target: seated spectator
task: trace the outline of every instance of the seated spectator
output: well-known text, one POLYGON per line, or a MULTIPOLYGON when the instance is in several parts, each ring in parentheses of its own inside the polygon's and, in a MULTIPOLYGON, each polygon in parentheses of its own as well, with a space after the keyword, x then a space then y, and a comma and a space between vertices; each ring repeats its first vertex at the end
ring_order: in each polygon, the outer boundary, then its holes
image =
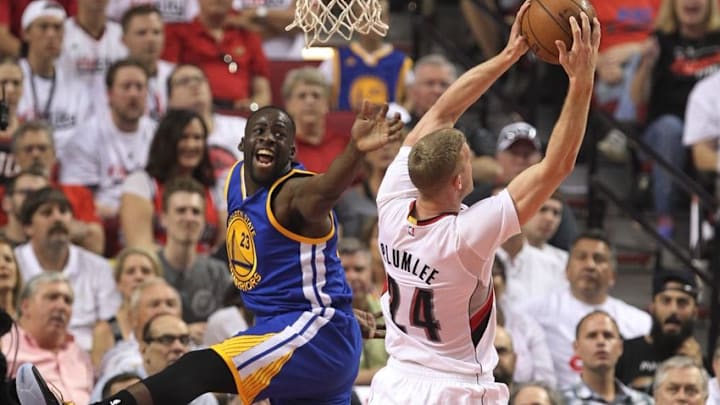
POLYGON ((650 393, 656 368, 663 361, 676 355, 684 355, 695 359, 698 364, 702 364, 702 350, 699 343, 694 336, 694 327, 698 314, 698 289, 694 274, 689 270, 668 270, 662 269, 656 271, 653 281, 653 297, 649 309, 652 319, 652 327, 649 334, 624 341, 625 350, 618 363, 616 373, 619 380, 636 389, 650 393))
POLYGON ((118 392, 140 381, 142 379, 135 373, 130 372, 126 373, 123 373, 115 376, 109 380, 107 382, 103 388, 102 393, 102 398, 106 398, 116 394, 118 392))
POLYGON ((378 220, 376 216, 370 218, 364 225, 361 234, 361 240, 363 241, 370 251, 371 259, 371 278, 373 285, 373 291, 384 291, 386 276, 384 265, 377 239, 378 235, 378 220))
MULTIPOLYGON (((12 1, 0 2, 0 55, 5 55, 16 58, 20 56, 22 48, 22 30, 21 25, 23 12, 26 8, 33 0, 16 0, 12 1)), ((57 0, 56 2, 62 5, 69 15, 74 15, 76 11, 76 0, 57 0)))
MULTIPOLYGON (((414 67, 413 74, 414 78, 408 89, 408 109, 410 117, 407 125, 408 129, 413 128, 421 118, 439 98, 443 93, 457 78, 457 71, 455 66, 445 57, 439 54, 430 54, 419 59, 414 67)), ((496 137, 492 136, 487 130, 479 126, 477 118, 466 115, 461 117, 456 125, 466 136, 469 145, 474 154, 473 163, 473 178, 476 183, 493 183, 500 173, 500 169, 493 158, 496 149, 495 144, 496 137)))
POLYGON ((13 246, 13 248, 27 242, 28 237, 25 231, 25 226, 21 220, 21 208, 27 194, 32 192, 49 186, 48 180, 44 177, 44 173, 36 167, 29 170, 23 171, 8 181, 2 201, 2 209, 7 215, 7 224, 0 229, 4 238, 8 240, 13 246))
POLYGON ((23 88, 30 90, 24 92, 18 103, 17 113, 23 121, 32 120, 46 120, 52 126, 57 154, 61 154, 66 144, 72 136, 76 127, 91 117, 94 111, 90 96, 79 80, 58 67, 57 58, 61 55, 64 33, 65 10, 56 1, 40 0, 29 4, 23 14, 22 22, 23 38, 27 45, 27 56, 19 62, 23 72, 23 88))
POLYGON ((365 175, 359 184, 347 190, 336 206, 335 210, 343 230, 343 236, 359 237, 363 227, 369 218, 377 218, 377 207, 376 200, 377 192, 387 169, 399 150, 401 141, 388 144, 377 150, 365 154, 365 175))
POLYGON ((591 229, 582 233, 572 244, 566 270, 569 288, 561 289, 542 297, 524 302, 523 309, 541 325, 546 335, 549 347, 554 348, 551 352, 559 388, 567 388, 580 381, 581 361, 573 352, 572 342, 578 322, 586 315, 596 309, 600 309, 611 315, 616 320, 622 337, 630 338, 645 335, 650 331, 651 319, 647 313, 609 295, 609 291, 615 282, 615 257, 608 238, 601 230, 591 229))
POLYGON ((720 401, 720 337, 716 342, 715 347, 713 352, 712 363, 712 369, 715 376, 709 381, 708 388, 708 398, 707 405, 717 405, 720 401))
POLYGON ((12 244, 7 239, 0 237, 0 310, 5 312, 10 315, 13 319, 17 319, 18 315, 18 311, 17 302, 23 286, 22 279, 16 258, 14 253, 12 244))
POLYGON ((349 134, 338 133, 332 128, 327 126, 327 117, 330 107, 330 88, 328 83, 317 68, 307 67, 291 70, 287 75, 283 84, 282 91, 286 109, 295 123, 296 127, 295 144, 295 160, 303 164, 307 170, 318 173, 326 172, 331 163, 345 148, 349 139, 349 134))
POLYGON ((6 184, 8 180, 17 174, 20 170, 15 161, 12 151, 12 135, 17 129, 21 123, 18 113, 18 103, 23 94, 23 73, 18 63, 15 59, 4 57, 0 57, 0 84, 3 90, 3 98, 7 107, 7 128, 0 128, 0 164, 0 184, 6 184))
POLYGON ((119 342, 130 338, 132 333, 131 310, 131 296, 136 287, 150 277, 162 277, 162 269, 155 254, 151 251, 136 247, 129 247, 122 250, 115 259, 115 264, 113 268, 113 275, 122 299, 121 305, 117 312, 111 318, 97 322, 93 330, 92 348, 90 352, 94 367, 99 368, 105 353, 119 342))
POLYGON ((626 386, 615 378, 615 367, 619 358, 623 351, 623 344, 617 323, 609 314, 601 310, 595 310, 582 318, 577 325, 573 348, 578 358, 582 361, 581 382, 563 391, 567 405, 581 405, 590 403, 623 404, 643 405, 653 403, 652 399, 647 395, 626 386))
POLYGON ((226 288, 223 298, 223 307, 217 310, 208 317, 207 324, 203 340, 203 345, 208 347, 223 341, 254 324, 254 316, 245 306, 241 295, 233 283, 226 288))
POLYGON ((144 115, 147 96, 147 73, 142 65, 137 62, 129 60, 120 60, 110 67, 106 76, 110 113, 97 115, 79 127, 69 143, 66 152, 60 154, 62 167, 61 174, 61 182, 67 184, 78 184, 87 186, 93 191, 98 213, 105 223, 108 239, 116 232, 109 224, 116 219, 120 203, 122 183, 129 174, 146 166, 150 147, 156 127, 155 121, 144 115))
POLYGON ((239 148, 240 142, 244 135, 246 122, 245 118, 220 114, 213 111, 212 95, 207 78, 199 67, 189 64, 178 64, 167 79, 167 89, 170 108, 191 110, 202 116, 208 131, 207 141, 212 162, 216 176, 224 178, 227 170, 238 160, 242 160, 243 156, 239 148))
MULTIPOLYGON (((498 175, 493 184, 483 186, 476 183, 476 187, 466 201, 474 201, 489 194, 494 186, 507 184, 526 168, 538 162, 543 156, 542 147, 536 129, 530 124, 523 122, 516 122, 505 126, 500 130, 496 144, 495 161, 499 168, 498 175)), ((577 233, 577 226, 574 215, 569 207, 563 206, 562 215, 557 231, 549 243, 562 249, 566 249, 577 233)))
POLYGON ((58 177, 57 162, 52 128, 42 121, 29 121, 22 123, 13 135, 13 152, 16 161, 21 170, 26 171, 40 170, 43 175, 52 186, 62 191, 69 200, 74 216, 70 226, 70 236, 72 241, 82 247, 99 254, 104 253, 105 234, 93 200, 91 191, 84 186, 65 184, 59 184, 58 177))
POLYGON ((160 215, 164 210, 163 195, 166 188, 173 180, 188 177, 197 181, 203 194, 203 209, 205 217, 197 246, 192 246, 203 252, 211 252, 224 238, 224 227, 226 216, 224 208, 218 209, 218 202, 225 201, 221 191, 223 182, 217 182, 211 163, 207 145, 207 129, 200 115, 188 110, 170 110, 159 123, 149 151, 147 164, 144 170, 137 170, 126 178, 122 186, 119 214, 122 235, 126 246, 141 246, 153 249, 164 244, 168 237, 167 229, 160 221, 160 215))
POLYGON ((263 50, 268 60, 303 60, 302 51, 305 46, 304 34, 298 28, 288 31, 284 28, 293 22, 296 10, 296 0, 235 0, 232 5, 239 13, 233 14, 229 20, 228 25, 249 30, 257 33, 262 39, 263 50))
MULTIPOLYGON (((689 95, 685 114, 683 138, 683 144, 690 147, 694 165, 699 171, 714 174, 718 174, 718 140, 720 133, 717 128, 720 117, 720 97, 716 97, 720 89, 720 72, 717 72, 698 82, 689 95)), ((716 196, 720 195, 720 188, 715 187, 716 196)))
POLYGON ((167 232, 167 239, 158 253, 165 280, 181 294, 183 306, 183 320, 188 324, 193 340, 197 345, 202 343, 208 317, 216 310, 220 308, 223 295, 228 286, 232 285, 230 274, 227 264, 211 257, 197 253, 197 248, 205 229, 206 192, 200 184, 189 178, 177 178, 168 183, 162 194, 162 212, 161 221, 167 232))
POLYGON ((65 275, 55 272, 44 272, 28 280, 19 298, 20 316, 17 323, 17 333, 8 333, 0 341, 3 352, 8 361, 9 376, 15 376, 18 367, 24 363, 33 363, 48 382, 61 392, 64 399, 79 404, 88 404, 93 378, 93 369, 88 355, 76 342, 68 326, 73 315, 73 305, 76 297, 70 282, 65 275))
POLYGON ((449 86, 457 79, 458 73, 456 67, 444 56, 440 54, 432 54, 419 59, 415 65, 413 71, 413 80, 408 90, 408 107, 411 118, 409 125, 410 129, 415 126, 426 112, 430 109, 449 86))
POLYGON ((107 71, 113 63, 126 57, 128 52, 122 41, 122 29, 119 24, 113 21, 108 21, 105 10, 110 0, 77 0, 77 12, 75 16, 66 18, 64 25, 65 34, 63 38, 62 50, 57 61, 58 68, 77 81, 87 94, 91 95, 93 101, 97 103, 102 100, 101 106, 105 108, 107 96, 104 80, 107 71))
POLYGON ((46 186, 27 195, 20 212, 20 217, 30 241, 17 247, 15 251, 22 276, 24 281, 44 272, 62 272, 68 279, 75 294, 69 326, 79 347, 87 351, 91 350, 92 330, 96 322, 108 319, 116 313, 121 300, 112 276, 112 271, 107 261, 102 257, 71 243, 69 236, 69 229, 72 218, 72 213, 69 202, 61 191, 46 186))
POLYGON ((595 2, 594 6, 601 25, 602 37, 598 57, 596 84, 594 90, 595 100, 599 108, 624 120, 635 120, 634 111, 625 111, 619 110, 622 101, 629 99, 631 82, 639 59, 646 46, 646 41, 649 37, 653 28, 653 24, 661 0, 606 0, 601 2, 595 2))
POLYGON ((164 26, 160 12, 152 3, 130 7, 122 16, 121 22, 122 32, 122 42, 126 46, 129 58, 139 61, 148 72, 148 85, 146 109, 149 116, 158 121, 165 112, 168 106, 167 88, 166 84, 169 77, 174 68, 173 64, 159 58, 164 46, 164 26))
POLYGON ((495 332, 494 347, 498 356, 498 361, 493 371, 493 375, 496 381, 504 384, 508 386, 508 389, 512 390, 514 383, 513 377, 515 373, 517 357, 514 350, 510 333, 503 327, 498 325, 495 332))
POLYGON ((165 48, 162 55, 163 59, 176 63, 190 63, 198 65, 209 79, 215 105, 224 108, 250 112, 271 103, 271 93, 267 60, 262 49, 261 39, 256 33, 243 29, 234 28, 227 26, 233 14, 230 1, 213 2, 203 1, 199 3, 199 15, 190 22, 170 24, 166 25, 166 37, 165 48))
POLYGON ((679 403, 689 405, 705 405, 708 397, 708 386, 709 378, 707 373, 704 368, 696 363, 694 359, 683 356, 676 356, 668 359, 659 365, 654 378, 654 399, 656 405, 673 405, 679 403))
POLYGON ((522 2, 521 0, 506 0, 502 1, 488 0, 461 0, 460 5, 462 14, 465 19, 479 49, 482 59, 486 60, 497 54, 500 51, 504 41, 503 38, 509 33, 512 20, 517 12, 522 2))
MULTIPOLYGON (((382 311, 379 296, 379 291, 374 291, 371 279, 370 258, 370 251, 356 238, 342 238, 338 245, 338 252, 348 283, 353 291, 353 308, 374 314, 382 311)), ((378 370, 386 365, 388 357, 383 340, 373 339, 368 339, 363 341, 363 349, 360 361, 360 369, 355 381, 356 385, 369 385, 378 370)))
POLYGON ((101 399, 102 389, 108 380, 114 376, 126 372, 134 372, 144 377, 143 360, 139 350, 139 342, 142 338, 144 329, 148 321, 159 314, 170 314, 180 317, 182 313, 182 306, 178 292, 168 284, 162 277, 150 277, 143 281, 133 290, 130 300, 129 317, 131 329, 131 333, 126 339, 116 342, 115 346, 106 352, 97 371, 96 383, 90 400, 97 401, 101 399))
MULTIPOLYGON (((507 239, 496 252, 497 257, 501 260, 505 268, 506 280, 506 302, 508 306, 514 308, 524 300, 542 297, 557 289, 567 288, 567 280, 565 276, 565 265, 552 256, 529 244, 523 232, 515 235, 507 239)), ((535 215, 542 215, 539 210, 535 215)))
MULTIPOLYGON (((168 366, 190 351, 192 339, 188 325, 176 315, 168 314, 158 314, 150 319, 145 325, 139 347, 143 360, 144 377, 152 376, 162 371, 168 366)), ((190 403, 190 405, 217 405, 217 401, 212 393, 204 393, 190 403)))
POLYGON ((111 20, 120 22, 126 11, 135 5, 152 4, 160 11, 164 23, 189 22, 196 17, 199 11, 198 0, 116 0, 110 1, 106 9, 106 14, 111 20))
MULTIPOLYGON (((686 154, 682 152, 683 119, 689 94, 697 82, 720 68, 720 14, 717 1, 703 1, 694 6, 685 5, 686 0, 662 0, 655 24, 655 31, 647 42, 632 83, 631 94, 634 103, 639 106, 647 105, 647 123, 643 135, 644 140, 663 158, 680 170, 684 170, 686 154)), ((652 173, 653 199, 656 216, 656 230, 662 237, 671 238, 674 232, 673 205, 676 195, 673 179, 664 168, 654 165, 652 173)))
MULTIPOLYGON (((346 45, 342 45, 335 49, 333 57, 323 62, 319 68, 328 82, 332 83, 331 104, 339 110, 344 111, 359 111, 364 99, 376 103, 388 103, 405 104, 407 84, 412 82, 412 60, 403 52, 394 48, 383 36, 372 31, 364 35, 358 34, 355 40, 346 45)), ((389 24, 390 11, 388 0, 381 0, 383 22, 389 24)))
POLYGON ((545 383, 552 387, 556 385, 556 378, 553 367, 553 362, 544 331, 536 321, 523 312, 515 310, 509 305, 505 292, 506 288, 506 276, 504 266, 499 258, 495 257, 492 270, 493 285, 498 313, 498 324, 506 328, 512 339, 513 350, 516 358, 516 366, 514 370, 513 381, 519 383, 524 383, 533 381, 545 383))
POLYGON ((516 385, 511 393, 510 402, 511 405, 565 405, 562 396, 543 383, 532 382, 530 383, 516 385))
POLYGON ((557 190, 543 203, 538 211, 522 228, 522 232, 525 236, 528 244, 538 249, 547 255, 556 259, 559 266, 564 269, 567 263, 568 257, 568 252, 548 243, 557 231, 563 216, 563 212, 566 207, 560 194, 557 190))

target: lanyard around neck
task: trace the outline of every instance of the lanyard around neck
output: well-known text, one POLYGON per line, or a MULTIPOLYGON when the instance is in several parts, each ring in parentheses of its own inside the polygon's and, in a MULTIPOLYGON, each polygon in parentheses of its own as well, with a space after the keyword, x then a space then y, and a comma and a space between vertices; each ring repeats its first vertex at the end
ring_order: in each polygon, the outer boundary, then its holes
POLYGON ((50 108, 54 95, 56 84, 56 75, 54 71, 51 79, 51 85, 47 100, 46 101, 44 109, 41 111, 38 106, 39 102, 36 90, 35 81, 35 75, 31 70, 30 77, 30 81, 33 100, 33 106, 35 113, 39 119, 48 120, 50 117, 50 108))

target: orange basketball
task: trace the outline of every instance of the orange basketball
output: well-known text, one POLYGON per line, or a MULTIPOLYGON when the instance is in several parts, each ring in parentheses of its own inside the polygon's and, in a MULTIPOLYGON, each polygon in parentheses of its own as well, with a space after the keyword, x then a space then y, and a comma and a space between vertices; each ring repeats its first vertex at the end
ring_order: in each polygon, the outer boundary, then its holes
POLYGON ((596 14, 592 4, 587 0, 532 0, 521 21, 521 33, 526 39, 530 49, 543 61, 553 64, 559 64, 558 57, 558 51, 554 41, 563 40, 569 50, 572 45, 572 33, 569 22, 569 16, 575 16, 579 24, 581 24, 580 13, 584 11, 588 15, 591 24, 596 14))

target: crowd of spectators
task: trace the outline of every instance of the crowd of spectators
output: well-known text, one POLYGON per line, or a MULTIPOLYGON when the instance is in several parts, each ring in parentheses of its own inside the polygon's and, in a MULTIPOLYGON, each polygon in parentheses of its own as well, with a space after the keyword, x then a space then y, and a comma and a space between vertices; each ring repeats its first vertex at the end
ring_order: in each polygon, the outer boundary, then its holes
MULTIPOLYGON (((270 103, 286 108, 296 125, 296 159, 311 171, 323 173, 348 143, 347 118, 363 99, 392 103, 409 130, 458 76, 457 67, 441 54, 423 55, 414 63, 403 50, 373 33, 338 47, 326 62, 305 61, 278 82, 270 80, 271 67, 302 60, 303 34, 283 29, 293 18, 296 1, 214 0, 99 1, 93 0, 0 2, 0 87, 9 110, 7 128, 0 131, 0 199, 0 307, 17 321, 17 330, 3 337, 0 348, 8 359, 10 377, 22 362, 33 362, 49 382, 78 405, 108 396, 134 381, 159 372, 187 351, 218 342, 253 323, 232 283, 226 260, 225 173, 242 155, 238 147, 245 133, 245 116, 270 103)), ((712 358, 705 358, 694 335, 701 287, 688 269, 660 269, 654 277, 652 301, 640 309, 612 296, 618 266, 612 240, 600 229, 579 230, 571 208, 560 193, 554 193, 521 231, 497 250, 492 277, 498 311, 496 378, 511 387, 513 404, 608 403, 672 403, 682 396, 692 403, 720 404, 718 379, 707 376, 720 371, 720 345, 712 358)), ((720 86, 720 14, 715 0, 603 0, 595 3, 604 32, 595 93, 597 107, 642 129, 645 139, 672 163, 692 171, 717 171, 720 116, 717 93, 720 86)), ((377 240, 377 190, 400 144, 392 143, 366 156, 366 168, 335 207, 341 237, 338 250, 358 310, 379 313, 385 278, 377 240)), ((495 135, 479 121, 464 117, 459 122, 473 153, 474 189, 469 204, 502 189, 516 174, 542 159, 544 137, 532 123, 511 119, 495 135)), ((496 52, 496 35, 502 35, 504 16, 517 8, 519 1, 461 1, 472 31, 484 53, 496 52), (478 27, 494 10, 492 26, 478 27)), ((653 170, 657 230, 666 238, 674 237, 676 204, 667 177, 653 170)), ((388 359, 382 340, 366 341, 356 385, 366 386, 388 359)), ((239 399, 205 394, 193 404, 233 403, 239 399)), ((382 0, 386 19, 391 4, 382 0)))

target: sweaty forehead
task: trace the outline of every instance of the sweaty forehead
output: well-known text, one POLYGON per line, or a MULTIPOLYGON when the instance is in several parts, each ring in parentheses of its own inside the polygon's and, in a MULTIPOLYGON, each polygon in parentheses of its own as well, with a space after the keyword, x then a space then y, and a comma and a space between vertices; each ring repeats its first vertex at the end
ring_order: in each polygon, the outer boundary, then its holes
POLYGON ((291 121, 289 116, 283 111, 279 109, 273 108, 268 108, 257 111, 250 119, 250 124, 263 123, 267 123, 271 124, 278 123, 282 123, 286 125, 289 125, 291 121))
POLYGON ((258 125, 281 126, 287 128, 289 132, 288 135, 294 136, 295 132, 295 125, 288 113, 281 109, 273 107, 266 107, 255 112, 248 121, 247 129, 249 129, 258 125))

